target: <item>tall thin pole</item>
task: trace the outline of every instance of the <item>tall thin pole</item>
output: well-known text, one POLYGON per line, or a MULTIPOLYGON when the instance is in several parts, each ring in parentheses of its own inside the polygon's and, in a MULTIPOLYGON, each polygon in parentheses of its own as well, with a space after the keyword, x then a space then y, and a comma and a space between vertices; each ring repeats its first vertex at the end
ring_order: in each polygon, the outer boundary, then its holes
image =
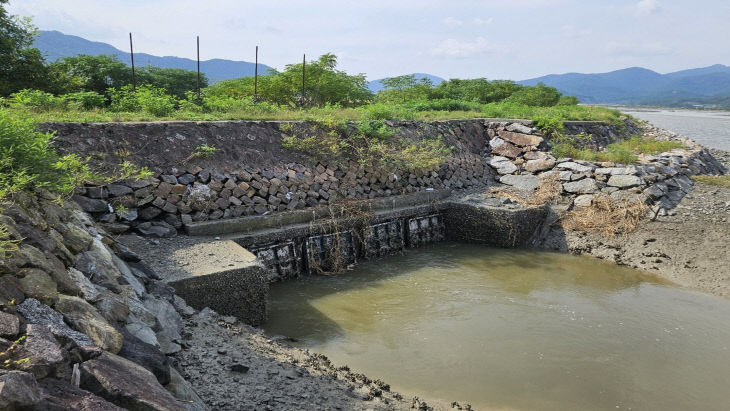
POLYGON ((197 96, 199 100, 200 98, 200 45, 199 36, 197 36, 197 96))
POLYGON ((136 91, 136 80, 135 71, 134 54, 133 47, 132 34, 131 32, 129 33, 130 45, 131 64, 132 68, 132 79, 133 91, 136 91))
POLYGON ((258 67, 258 51, 259 47, 257 46, 256 45, 255 52, 255 82, 254 87, 255 85, 254 94, 254 98, 258 97, 257 96, 257 87, 258 67))
POLYGON ((302 76, 302 103, 304 103, 305 95, 305 79, 306 59, 306 55, 305 53, 303 57, 302 76))

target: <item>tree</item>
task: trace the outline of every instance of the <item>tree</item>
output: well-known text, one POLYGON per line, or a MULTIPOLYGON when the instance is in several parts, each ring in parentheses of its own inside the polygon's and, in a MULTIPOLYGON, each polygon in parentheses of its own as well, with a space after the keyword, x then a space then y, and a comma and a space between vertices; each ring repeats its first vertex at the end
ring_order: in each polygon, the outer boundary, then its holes
MULTIPOLYGON (((337 70, 337 56, 328 53, 321 56, 316 60, 307 62, 306 69, 304 97, 309 104, 320 106, 327 104, 336 104, 344 106, 356 106, 364 104, 372 100, 373 96, 367 87, 366 80, 364 74, 350 75, 343 71, 337 70)), ((258 96, 266 101, 283 105, 296 105, 302 98, 302 63, 287 65, 283 71, 270 70, 268 74, 258 78, 258 96)), ((253 96, 254 88, 254 80, 252 76, 238 79, 226 80, 212 85, 205 91, 208 96, 243 98, 253 96)))
POLYGON ((50 70, 54 79, 56 93, 63 93, 85 91, 92 91, 103 94, 110 88, 119 88, 131 83, 131 69, 112 55, 100 55, 96 56, 84 55, 80 55, 72 57, 65 57, 50 65, 50 70))
POLYGON ((482 103, 489 103, 502 101, 523 87, 513 81, 501 80, 490 81, 485 78, 478 78, 476 79, 452 79, 442 83, 435 89, 433 94, 435 98, 444 98, 482 103))
POLYGON ((524 87, 510 96, 506 101, 529 106, 543 106, 541 107, 555 106, 560 101, 561 93, 556 88, 547 86, 543 83, 539 83, 535 86, 530 86, 524 87))
POLYGON ((35 28, 31 25, 30 20, 16 17, 8 14, 4 6, 9 0, 0 0, 0 95, 7 95, 26 88, 39 88, 44 89, 48 87, 47 73, 43 56, 37 48, 31 48, 35 34, 35 28))
POLYGON ((407 75, 392 77, 381 80, 384 87, 378 94, 378 100, 386 102, 395 102, 404 103, 411 101, 423 100, 428 98, 433 88, 433 82, 428 78, 416 79, 415 75, 407 75))
MULTIPOLYGON (((170 68, 163 68, 152 66, 147 66, 137 70, 137 80, 138 84, 147 84, 157 88, 165 89, 169 94, 180 98, 185 98, 186 92, 196 90, 197 86, 197 72, 190 70, 170 68)), ((200 88, 208 87, 208 80, 205 74, 201 73, 200 80, 200 88)))

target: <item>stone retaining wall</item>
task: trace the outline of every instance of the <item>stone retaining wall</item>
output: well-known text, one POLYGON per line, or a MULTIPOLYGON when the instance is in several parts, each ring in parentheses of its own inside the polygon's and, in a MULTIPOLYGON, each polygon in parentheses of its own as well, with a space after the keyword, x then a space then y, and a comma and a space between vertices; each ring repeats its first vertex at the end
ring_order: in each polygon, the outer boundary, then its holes
POLYGON ((39 191, 31 195, 16 194, 10 203, 0 204, 0 225, 10 233, 8 239, 18 241, 18 251, 0 255, 0 361, 0 409, 36 409, 40 410, 73 409, 113 410, 122 409, 206 410, 205 405, 184 378, 179 375, 166 355, 181 351, 183 316, 192 314, 192 309, 131 251, 97 228, 87 215, 70 201, 61 207, 55 196, 45 191, 39 191))
MULTIPOLYGON (((56 145, 62 152, 72 152, 97 159, 101 168, 127 160, 157 171, 156 177, 146 180, 126 180, 107 185, 79 189, 74 199, 113 233, 123 233, 131 228, 145 235, 170 236, 183 226, 197 222, 266 214, 324 206, 347 199, 370 199, 445 188, 460 189, 492 185, 500 175, 485 164, 485 157, 498 154, 513 158, 534 156, 549 146, 530 121, 477 119, 427 123, 417 122, 385 122, 395 133, 395 137, 414 140, 440 134, 454 150, 453 157, 434 169, 397 170, 364 166, 352 161, 344 164, 314 159, 281 148, 281 140, 286 132, 316 136, 324 131, 312 123, 292 122, 125 123, 119 124, 51 124, 44 126, 57 132, 56 145), (207 144, 219 148, 212 158, 187 160, 197 144, 207 144)), ((634 127, 632 123, 618 128, 602 123, 567 122, 565 126, 571 133, 593 132, 595 144, 604 145, 627 135, 634 127)))

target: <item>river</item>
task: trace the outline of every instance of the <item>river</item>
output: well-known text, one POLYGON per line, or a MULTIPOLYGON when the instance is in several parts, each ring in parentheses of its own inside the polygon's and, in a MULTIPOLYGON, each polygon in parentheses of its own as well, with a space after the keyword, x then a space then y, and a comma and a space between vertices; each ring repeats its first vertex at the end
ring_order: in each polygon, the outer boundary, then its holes
POLYGON ((621 111, 643 120, 648 121, 658 127, 686 136, 707 147, 730 151, 730 111, 691 110, 687 109, 655 108, 623 107, 614 107, 621 111))
POLYGON ((679 288, 643 273, 591 258, 533 251, 491 249, 473 245, 442 243, 381 260, 364 262, 353 271, 334 277, 312 276, 272 285, 269 320, 264 328, 268 334, 282 334, 300 339, 297 345, 328 355, 337 365, 346 364, 372 378, 382 378, 397 390, 426 398, 465 401, 480 409, 562 410, 609 409, 714 410, 727 409, 730 374, 730 301, 679 288))

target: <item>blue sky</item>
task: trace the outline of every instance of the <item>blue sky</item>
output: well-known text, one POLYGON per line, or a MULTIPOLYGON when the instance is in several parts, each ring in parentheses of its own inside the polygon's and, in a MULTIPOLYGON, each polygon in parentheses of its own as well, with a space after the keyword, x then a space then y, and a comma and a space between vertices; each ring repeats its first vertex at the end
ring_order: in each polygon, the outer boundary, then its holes
POLYGON ((720 63, 730 65, 730 2, 726 0, 426 0, 419 1, 347 0, 272 0, 256 1, 234 0, 10 0, 9 12, 32 17, 35 25, 44 30, 56 30, 111 44, 123 50, 128 48, 128 31, 135 34, 135 51, 194 58, 195 35, 201 35, 201 59, 222 58, 252 61, 254 45, 260 45, 260 62, 279 68, 300 59, 303 52, 312 58, 329 51, 338 54, 341 68, 352 73, 365 73, 372 79, 414 72, 426 72, 443 77, 524 79, 552 73, 577 72, 601 72, 633 66, 643 66, 662 73, 720 63))

